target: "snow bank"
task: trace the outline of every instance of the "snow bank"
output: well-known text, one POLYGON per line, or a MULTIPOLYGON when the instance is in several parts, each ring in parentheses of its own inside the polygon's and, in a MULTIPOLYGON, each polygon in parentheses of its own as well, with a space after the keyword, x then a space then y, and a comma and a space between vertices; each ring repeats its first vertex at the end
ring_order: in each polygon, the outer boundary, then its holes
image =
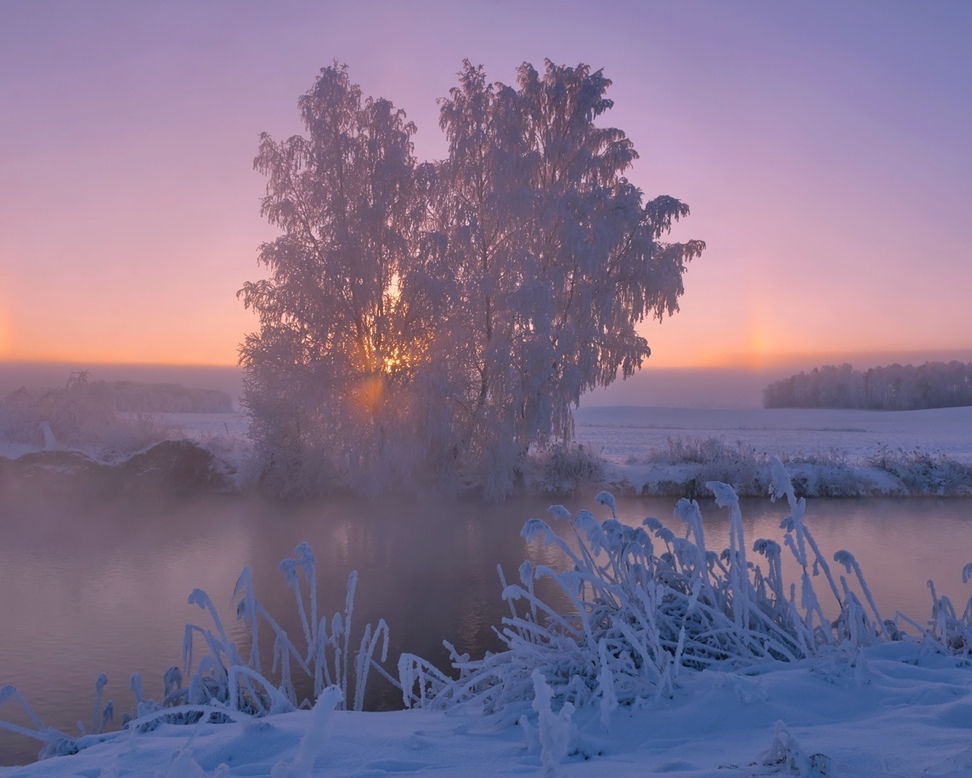
MULTIPOLYGON (((773 455, 785 461, 799 493, 810 497, 947 495, 972 497, 972 407, 903 412, 797 409, 710 409, 607 407, 577 409, 577 446, 545 452, 527 471, 527 489, 543 493, 564 494, 582 485, 609 489, 619 494, 687 496, 702 495, 706 481, 717 480, 731 484, 740 495, 762 496, 769 482, 769 460, 773 455)), ((246 418, 240 414, 164 413, 149 418, 120 413, 120 419, 149 436, 152 443, 180 437, 197 441, 217 458, 220 468, 238 486, 245 480, 250 449, 246 418)), ((75 450, 99 462, 116 463, 139 449, 120 455, 111 440, 76 446, 55 444, 51 450, 75 450)), ((0 458, 13 459, 45 449, 40 433, 32 444, 0 437, 0 458)))
POLYGON ((701 495, 706 481, 717 480, 731 484, 740 495, 764 495, 769 481, 769 460, 776 455, 786 463, 799 493, 811 497, 947 495, 972 497, 972 407, 903 412, 800 409, 765 409, 737 410, 606 407, 578 409, 576 437, 589 453, 604 458, 602 485, 622 494, 701 495))
POLYGON ((225 491, 241 487, 249 448, 245 417, 236 413, 163 413, 149 415, 121 412, 115 415, 112 430, 138 431, 137 435, 124 437, 125 445, 119 447, 120 438, 113 434, 103 438, 93 438, 82 444, 69 444, 56 440, 25 442, 0 437, 0 477, 11 476, 25 483, 51 482, 58 476, 83 476, 82 485, 93 490, 106 489, 114 491, 149 486, 177 492, 196 491, 225 491))
MULTIPOLYGON (((586 716, 577 740, 555 773, 562 776, 632 778, 674 772, 687 778, 717 778, 771 774, 857 776, 899 775, 965 778, 972 773, 972 747, 967 727, 972 704, 972 676, 966 663, 911 644, 896 643, 864 649, 852 663, 838 656, 829 661, 768 665, 745 673, 707 672, 686 678, 671 697, 653 698, 609 714, 604 727, 599 716, 586 716), (788 735, 788 750, 779 750, 779 721, 788 735), (830 765, 829 772, 811 773, 811 764, 830 765)), ((285 776, 309 743, 314 749, 313 776, 379 776, 400 773, 418 776, 463 775, 469 778, 540 774, 543 753, 522 726, 500 727, 476 714, 412 710, 381 713, 334 712, 323 729, 316 725, 314 712, 300 711, 234 724, 162 725, 147 734, 111 733, 74 756, 60 757, 17 768, 0 768, 2 778, 57 778, 120 775, 157 776, 285 776)))

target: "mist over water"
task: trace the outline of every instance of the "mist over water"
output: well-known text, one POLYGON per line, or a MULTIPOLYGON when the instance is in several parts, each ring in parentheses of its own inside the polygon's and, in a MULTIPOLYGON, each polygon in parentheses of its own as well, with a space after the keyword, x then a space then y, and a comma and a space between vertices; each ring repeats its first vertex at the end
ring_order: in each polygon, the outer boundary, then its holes
MULTIPOLYGON (((402 651, 425 657, 448 669, 444 638, 474 657, 502 647, 492 630, 508 613, 496 568, 501 564, 508 582, 515 582, 523 559, 564 570, 568 560, 554 547, 524 541, 519 532, 527 518, 546 518, 548 504, 563 502, 572 513, 586 507, 601 521, 610 515, 593 501, 593 492, 570 497, 523 497, 498 505, 444 499, 327 500, 288 505, 240 495, 175 497, 149 492, 109 496, 38 484, 0 485, 0 683, 17 685, 47 724, 74 733, 76 721, 90 722, 95 678, 103 671, 109 676, 106 698, 115 700, 116 720, 134 704, 128 685, 131 672, 141 673, 146 696, 160 699, 162 674, 170 665, 180 665, 184 624, 212 627, 208 614, 186 602, 196 586, 208 592, 245 657, 250 633, 234 618, 233 587, 244 565, 252 568, 256 595, 298 645, 302 633, 294 599, 276 565, 305 540, 316 554, 320 612, 330 617, 344 608, 345 586, 351 569, 359 572, 352 631, 356 641, 366 625, 384 617, 390 628, 390 673, 402 651)), ((972 558, 972 501, 968 500, 809 500, 807 522, 828 559, 840 548, 856 554, 885 618, 900 609, 921 623, 929 616, 931 601, 925 582, 931 576, 960 610, 968 594, 961 582, 961 567, 972 558)), ((780 520, 788 513, 785 505, 761 499, 742 501, 747 548, 760 536, 781 540, 780 520)), ((619 519, 633 526, 654 515, 680 535, 685 530, 672 516, 675 498, 620 498, 619 519)), ((728 515, 710 500, 701 500, 708 548, 719 551, 727 543, 728 515)), ((0 733, 0 764, 32 759, 38 750, 33 742, 0 733)), ((398 706, 398 693, 373 673, 367 707, 378 709, 398 706)), ((832 605, 822 578, 814 582, 825 608, 832 605)), ((539 592, 562 608, 564 601, 541 582, 539 592)), ((791 582, 796 573, 784 552, 784 571, 791 582)), ((559 522, 554 529, 570 541, 570 526, 559 522)), ((260 647, 265 663, 272 657, 272 643, 260 647)), ((198 645, 196 661, 206 652, 198 645)))

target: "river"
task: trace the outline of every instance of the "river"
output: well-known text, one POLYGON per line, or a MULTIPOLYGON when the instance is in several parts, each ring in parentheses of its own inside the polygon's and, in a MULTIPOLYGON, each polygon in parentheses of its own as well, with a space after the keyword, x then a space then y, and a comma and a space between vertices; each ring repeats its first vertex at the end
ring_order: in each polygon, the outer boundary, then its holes
MULTIPOLYGON (((115 701, 116 721, 133 706, 129 675, 140 672, 147 697, 161 698, 163 671, 180 663, 184 626, 188 621, 210 628, 209 616, 186 599, 196 586, 208 592, 242 646, 248 632, 233 620, 232 589, 244 565, 252 569, 257 596, 294 637, 300 632, 294 600, 276 566, 304 540, 316 555, 321 612, 343 611, 346 582, 351 569, 360 572, 353 619, 355 632, 383 617, 391 629, 389 669, 394 676, 398 653, 407 651, 444 664, 443 638, 475 656, 501 647, 492 629, 509 610, 501 599, 497 565, 513 580, 524 558, 563 566, 562 556, 537 541, 528 544, 518 534, 525 520, 543 516, 550 502, 564 503, 571 512, 588 507, 600 520, 610 516, 606 508, 594 504, 592 492, 570 498, 518 498, 499 505, 419 499, 372 501, 340 500, 288 505, 234 495, 178 498, 139 493, 110 497, 39 491, 0 496, 0 683, 18 687, 46 724, 74 734, 76 721, 91 722, 95 679, 107 672, 106 697, 115 701)), ((972 559, 972 499, 871 499, 859 500, 811 500, 806 521, 828 556, 843 548, 855 554, 886 618, 898 609, 923 622, 930 613, 929 577, 962 608, 972 587, 961 584, 961 568, 972 559)), ((785 504, 765 499, 742 501, 748 548, 758 536, 781 540, 780 520, 787 515, 785 504)), ((655 515, 676 531, 683 530, 672 516, 673 499, 629 498, 618 500, 619 519, 633 525, 655 515)), ((33 760, 39 746, 33 741, 0 731, 0 765, 33 760)), ((705 500, 701 502, 709 548, 722 549, 729 531, 726 511, 705 500)), ((377 683, 367 703, 378 708, 395 706, 396 692, 377 683)), ((0 708, 0 718, 26 723, 9 701, 0 708)))

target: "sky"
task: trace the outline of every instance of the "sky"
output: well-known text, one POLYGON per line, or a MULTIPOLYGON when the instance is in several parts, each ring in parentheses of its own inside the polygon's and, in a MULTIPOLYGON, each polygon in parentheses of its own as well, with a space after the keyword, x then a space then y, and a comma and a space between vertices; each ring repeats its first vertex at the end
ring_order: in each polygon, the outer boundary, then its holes
POLYGON ((485 66, 489 79, 511 83, 520 62, 586 63, 608 75, 615 107, 602 120, 625 131, 641 155, 628 177, 650 197, 668 193, 692 207, 672 238, 705 240, 709 248, 689 269, 680 313, 662 323, 645 323, 653 368, 766 368, 798 357, 835 362, 850 354, 950 356, 972 348, 972 218, 972 46, 972 4, 958 1, 744 2, 402 2, 167 2, 0 0, 0 360, 235 365, 238 345, 257 322, 235 295, 244 282, 264 276, 256 261, 258 245, 276 234, 258 214, 266 180, 251 167, 261 131, 280 139, 301 131, 296 103, 323 66, 343 61, 365 94, 389 98, 417 124, 416 151, 420 159, 441 159, 447 148, 438 126, 436 99, 449 93, 464 58, 485 66))

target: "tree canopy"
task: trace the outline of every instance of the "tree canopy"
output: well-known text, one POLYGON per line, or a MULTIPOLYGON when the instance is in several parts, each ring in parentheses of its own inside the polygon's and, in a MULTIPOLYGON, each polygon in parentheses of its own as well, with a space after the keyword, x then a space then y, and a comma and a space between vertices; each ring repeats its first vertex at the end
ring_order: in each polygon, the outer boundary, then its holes
POLYGON ((572 439, 572 409, 585 391, 633 374, 651 353, 636 325, 677 311, 687 264, 704 250, 704 242, 665 243, 673 222, 689 214, 688 206, 667 195, 647 201, 624 175, 638 155, 623 131, 596 123, 613 105, 606 95, 611 83, 600 71, 547 63, 542 75, 527 63, 518 68, 515 87, 487 81, 484 71, 466 61, 449 96, 440 100, 440 125, 448 140, 448 158, 430 164, 415 160, 411 138, 417 129, 388 100, 365 98, 340 63, 324 69, 299 104, 307 135, 277 142, 264 133, 254 167, 268 177, 261 212, 282 234, 259 249, 270 277, 245 284, 239 296, 259 314, 260 328, 241 345, 245 395, 265 482, 279 492, 305 494, 345 485, 366 493, 431 478, 449 489, 473 484, 491 498, 508 494, 529 450, 572 439))

